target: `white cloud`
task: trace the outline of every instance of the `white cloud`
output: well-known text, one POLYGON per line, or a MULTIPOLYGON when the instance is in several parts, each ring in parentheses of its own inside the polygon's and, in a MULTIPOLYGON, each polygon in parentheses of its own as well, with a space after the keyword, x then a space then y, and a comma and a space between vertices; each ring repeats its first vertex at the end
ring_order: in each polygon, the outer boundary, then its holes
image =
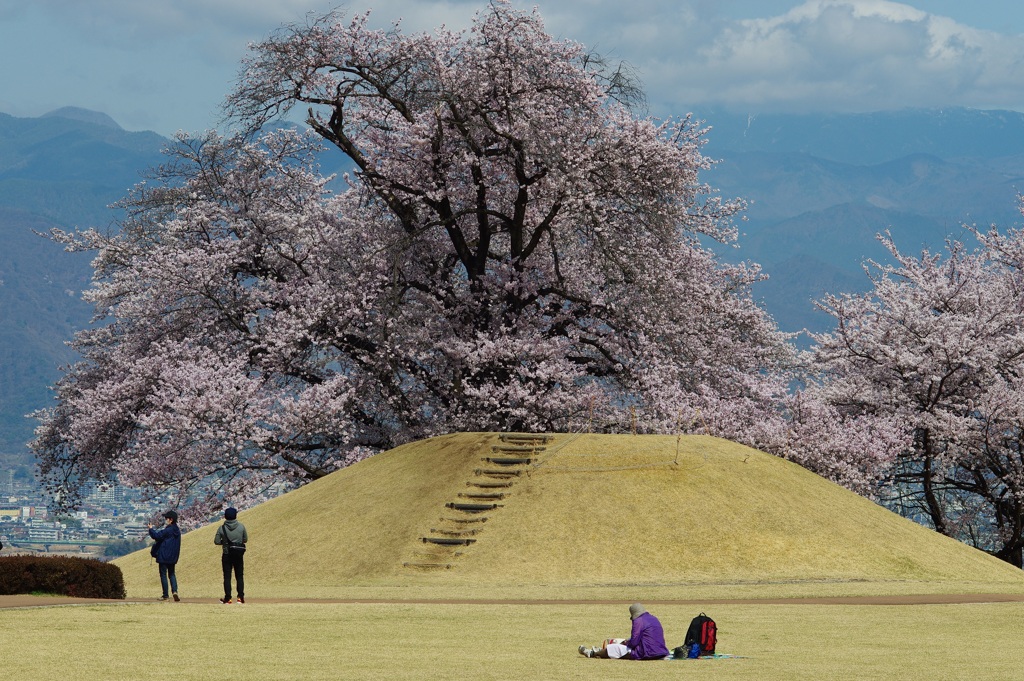
POLYGON ((1024 107, 1024 94, 1021 90, 1024 41, 1022 37, 975 29, 904 4, 882 0, 811 0, 779 16, 738 21, 722 26, 707 43, 695 49, 676 49, 655 59, 640 62, 649 82, 664 90, 663 101, 762 110, 773 109, 795 111, 821 109, 861 111, 918 106, 1024 107))
MULTIPOLYGON (((725 107, 753 111, 865 110, 953 105, 1024 110, 1024 38, 994 22, 990 5, 960 16, 986 16, 995 30, 982 30, 924 9, 930 7, 959 7, 960 0, 908 0, 916 5, 885 0, 769 0, 512 0, 528 12, 536 3, 550 33, 579 42, 614 60, 626 60, 638 71, 649 97, 652 113, 660 116, 725 107)), ((308 13, 321 14, 340 6, 350 14, 372 9, 371 24, 384 27, 401 17, 405 32, 430 31, 443 24, 452 29, 466 28, 485 0, 91 0, 0 0, 0 60, 33 64, 37 75, 7 71, 0 110, 32 116, 68 103, 105 111, 130 128, 151 127, 167 134, 177 128, 201 129, 215 123, 219 104, 230 89, 248 42, 261 40, 282 24, 304 22, 308 13)))

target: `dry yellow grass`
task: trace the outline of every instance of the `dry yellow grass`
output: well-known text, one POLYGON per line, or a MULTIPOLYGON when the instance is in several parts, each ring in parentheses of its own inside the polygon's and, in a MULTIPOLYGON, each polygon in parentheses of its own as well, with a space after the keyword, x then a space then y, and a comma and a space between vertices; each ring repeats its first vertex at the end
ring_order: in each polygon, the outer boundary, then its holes
MULTIPOLYGON (((560 436, 513 485, 482 527, 473 546, 433 549, 418 540, 433 528, 454 526, 444 503, 458 501, 498 439, 489 433, 447 436, 398 448, 240 514, 253 539, 246 557, 249 604, 243 607, 189 603, 191 597, 220 595, 219 548, 211 542, 217 523, 185 535, 179 573, 184 602, 3 611, 5 672, 20 680, 50 679, 61 668, 82 681, 173 679, 634 679, 782 679, 989 681, 1017 677, 1024 658, 1016 639, 1024 603, 891 606, 655 603, 659 600, 960 592, 1024 592, 1022 573, 998 560, 922 528, 789 463, 731 443, 706 437, 560 436), (640 599, 662 619, 670 645, 680 644, 690 618, 703 608, 719 622, 720 650, 745 659, 637 663, 582 659, 575 646, 628 632, 627 603, 640 599), (409 599, 618 599, 617 604, 263 603, 270 597, 409 599), (434 572, 403 567, 424 551, 454 567, 434 572)), ((158 594, 156 568, 142 551, 119 560, 132 598, 158 594)))
MULTIPOLYGON (((462 525, 481 529, 470 547, 438 548, 420 542, 434 528, 456 528, 446 502, 463 501, 478 468, 495 467, 482 461, 499 442, 498 435, 474 433, 445 436, 396 448, 240 514, 252 538, 246 560, 248 598, 273 597, 500 598, 710 598, 981 591, 1022 592, 1024 579, 1020 570, 901 518, 793 464, 727 441, 701 436, 561 435, 507 488, 486 491, 508 494, 482 523, 462 525), (429 570, 406 567, 413 562, 444 563, 452 569, 429 570)), ((178 572, 181 595, 215 597, 221 593, 220 548, 212 544, 216 523, 185 534, 178 572)), ((119 559, 131 598, 158 595, 156 568, 145 551, 119 559)))
MULTIPOLYGON (((220 605, 162 604, 49 608, 2 611, 5 677, 22 681, 45 681, 67 675, 78 681, 336 680, 351 679, 400 681, 461 680, 682 679, 820 681, 832 678, 847 681, 999 681, 1020 678, 1024 654, 1018 640, 1024 604, 905 606, 842 606, 768 605, 720 606, 707 610, 720 625, 719 649, 746 659, 641 662, 585 659, 576 653, 577 645, 628 632, 627 606, 570 605, 554 606, 403 604, 220 605)), ((670 644, 680 641, 695 607, 660 606, 650 608, 663 621, 670 644)))

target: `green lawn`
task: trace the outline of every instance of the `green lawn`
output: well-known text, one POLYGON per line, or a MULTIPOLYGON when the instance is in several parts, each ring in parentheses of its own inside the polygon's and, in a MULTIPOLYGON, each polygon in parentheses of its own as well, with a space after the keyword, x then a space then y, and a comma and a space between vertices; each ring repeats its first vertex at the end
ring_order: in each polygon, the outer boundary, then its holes
MULTIPOLYGON (((473 679, 642 679, 861 680, 1007 680, 1024 676, 1024 649, 1019 641, 1024 613, 1023 603, 907 606, 734 605, 705 608, 720 624, 719 652, 746 656, 742 659, 639 662, 583 659, 576 651, 577 645, 629 633, 627 605, 259 604, 224 606, 182 602, 1 610, 4 677, 21 681, 63 679, 70 681, 256 679, 473 679)), ((688 622, 700 609, 692 606, 664 605, 650 608, 663 621, 670 647, 681 643, 688 622)))

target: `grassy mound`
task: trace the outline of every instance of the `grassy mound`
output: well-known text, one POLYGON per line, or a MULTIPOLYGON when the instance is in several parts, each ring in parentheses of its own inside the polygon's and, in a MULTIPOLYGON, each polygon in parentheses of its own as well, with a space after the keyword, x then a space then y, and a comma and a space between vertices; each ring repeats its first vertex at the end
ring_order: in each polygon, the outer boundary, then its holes
MULTIPOLYGON (((665 598, 956 591, 1024 591, 1024 573, 1005 563, 902 518, 794 464, 725 440, 701 436, 557 435, 540 452, 521 442, 503 442, 497 434, 470 433, 444 436, 396 448, 239 514, 251 535, 245 573, 248 597, 381 597, 608 598, 665 598), (451 503, 497 507, 477 512, 446 507, 451 503), (466 540, 466 545, 424 543, 423 538, 466 540), (526 457, 530 463, 508 463, 526 457)), ((220 548, 212 544, 216 523, 184 535, 178 575, 182 596, 216 596, 221 593, 220 548)), ((157 569, 145 550, 119 559, 130 598, 158 595, 157 569)))

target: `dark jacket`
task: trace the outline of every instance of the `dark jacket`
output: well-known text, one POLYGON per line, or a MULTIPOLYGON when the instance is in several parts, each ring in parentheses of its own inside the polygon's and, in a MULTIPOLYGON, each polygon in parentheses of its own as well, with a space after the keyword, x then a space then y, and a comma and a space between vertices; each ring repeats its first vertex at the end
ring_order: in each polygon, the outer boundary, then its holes
POLYGON ((156 540, 159 544, 155 558, 158 563, 165 564, 176 564, 179 558, 181 541, 180 539, 181 535, 180 529, 175 522, 159 530, 153 528, 149 528, 149 534, 152 539, 156 540))
POLYGON ((237 520, 225 520, 222 525, 218 528, 214 538, 214 543, 218 545, 223 545, 223 553, 228 554, 228 540, 235 544, 246 544, 248 540, 247 532, 245 526, 237 520))

